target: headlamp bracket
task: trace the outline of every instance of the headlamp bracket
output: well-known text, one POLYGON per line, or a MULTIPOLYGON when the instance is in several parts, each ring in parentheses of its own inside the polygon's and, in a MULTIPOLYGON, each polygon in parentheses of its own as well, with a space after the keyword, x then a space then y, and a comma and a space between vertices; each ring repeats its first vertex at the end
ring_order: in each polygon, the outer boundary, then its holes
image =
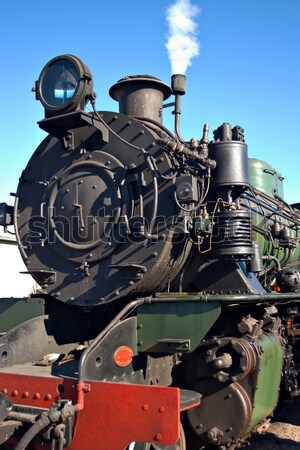
POLYGON ((83 111, 75 111, 75 112, 53 117, 47 118, 38 122, 39 127, 53 136, 61 140, 63 145, 66 150, 74 150, 77 145, 74 132, 72 130, 86 126, 92 126, 99 130, 101 134, 103 142, 108 143, 109 141, 109 134, 108 130, 105 126, 96 116, 88 114, 83 111))

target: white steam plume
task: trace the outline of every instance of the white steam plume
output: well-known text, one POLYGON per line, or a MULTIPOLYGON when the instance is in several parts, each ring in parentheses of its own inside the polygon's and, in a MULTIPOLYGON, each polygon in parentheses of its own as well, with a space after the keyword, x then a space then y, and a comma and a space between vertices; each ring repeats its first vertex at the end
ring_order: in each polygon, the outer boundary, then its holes
POLYGON ((190 0, 175 0, 177 1, 168 8, 166 16, 169 27, 168 39, 166 44, 173 74, 185 74, 186 70, 191 64, 191 59, 199 54, 200 48, 196 35, 197 33, 197 23, 192 19, 200 12, 200 8, 190 3, 190 0))

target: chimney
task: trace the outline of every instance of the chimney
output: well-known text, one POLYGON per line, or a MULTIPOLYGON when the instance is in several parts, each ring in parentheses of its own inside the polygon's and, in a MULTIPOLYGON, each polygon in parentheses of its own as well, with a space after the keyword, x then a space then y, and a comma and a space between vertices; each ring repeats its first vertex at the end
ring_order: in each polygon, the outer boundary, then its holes
POLYGON ((159 79, 148 75, 134 75, 122 78, 114 85, 110 88, 109 93, 113 99, 119 102, 119 112, 131 116, 142 118, 149 118, 162 124, 162 109, 164 100, 170 97, 172 91, 170 87, 159 79))

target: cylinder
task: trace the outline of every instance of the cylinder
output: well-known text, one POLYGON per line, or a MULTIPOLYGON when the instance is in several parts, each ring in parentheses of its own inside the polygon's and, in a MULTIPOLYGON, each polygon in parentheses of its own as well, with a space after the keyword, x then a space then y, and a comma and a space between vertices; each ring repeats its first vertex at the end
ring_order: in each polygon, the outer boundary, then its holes
POLYGON ((239 186, 245 187, 249 186, 248 161, 248 147, 244 142, 234 141, 221 141, 209 144, 209 157, 216 161, 217 165, 212 174, 212 181, 211 188, 217 188, 230 186, 234 187, 239 186))
POLYGON ((119 112, 131 116, 152 119, 160 123, 162 122, 162 109, 163 101, 171 95, 172 91, 170 87, 157 78, 146 75, 132 75, 123 78, 110 88, 109 93, 113 99, 119 102, 119 112))

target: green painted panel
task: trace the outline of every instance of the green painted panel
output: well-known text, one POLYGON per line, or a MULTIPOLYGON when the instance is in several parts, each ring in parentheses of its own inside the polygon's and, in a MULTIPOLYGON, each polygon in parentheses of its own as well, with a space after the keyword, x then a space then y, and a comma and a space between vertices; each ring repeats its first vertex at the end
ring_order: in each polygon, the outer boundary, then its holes
POLYGON ((200 342, 205 336, 219 316, 221 308, 218 302, 205 303, 198 301, 192 301, 177 300, 173 301, 160 301, 156 303, 143 305, 139 307, 137 312, 138 322, 138 351, 162 352, 166 353, 192 351, 198 346, 200 342))
POLYGON ((281 374, 283 363, 283 350, 277 336, 268 334, 263 334, 259 337, 258 346, 261 350, 258 376, 257 381, 257 386, 254 398, 254 404, 251 421, 249 429, 250 430, 265 418, 272 413, 278 401, 279 389, 281 378, 281 374))
POLYGON ((250 184, 254 187, 272 197, 283 199, 283 178, 281 174, 275 169, 267 163, 263 161, 252 158, 248 158, 250 184))
POLYGON ((37 316, 44 314, 44 300, 39 298, 30 298, 32 299, 24 298, 0 298, 0 333, 3 333, 9 330, 23 322, 37 316))

